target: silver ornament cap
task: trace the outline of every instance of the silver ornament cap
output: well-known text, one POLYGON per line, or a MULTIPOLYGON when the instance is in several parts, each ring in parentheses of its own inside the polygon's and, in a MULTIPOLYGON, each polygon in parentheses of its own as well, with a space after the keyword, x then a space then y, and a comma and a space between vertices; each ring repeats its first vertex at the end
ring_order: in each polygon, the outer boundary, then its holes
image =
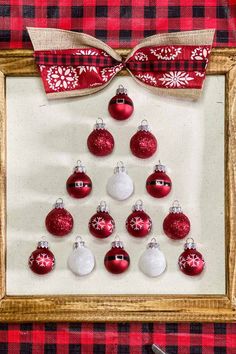
POLYGON ((94 126, 94 130, 101 130, 105 129, 105 124, 102 118, 99 117, 97 120, 95 125, 94 126))
POLYGON ((108 213, 109 211, 109 209, 106 202, 105 201, 101 201, 97 208, 97 212, 104 212, 108 213))
POLYGON ((132 209, 132 211, 143 211, 144 209, 143 205, 143 201, 141 200, 137 200, 133 206, 132 209))
POLYGON ((157 249, 155 248, 159 249, 160 247, 159 243, 156 241, 156 238, 152 238, 150 242, 148 243, 146 248, 149 249, 157 249))
POLYGON ((191 249, 196 249, 196 243, 195 243, 193 238, 189 238, 185 241, 187 242, 184 244, 184 250, 191 249))
POLYGON ((43 248, 48 249, 49 248, 49 244, 48 241, 44 240, 40 240, 37 245, 37 248, 43 248))
POLYGON ((154 171, 155 172, 164 172, 165 174, 166 170, 166 166, 162 164, 161 163, 159 159, 159 162, 156 166, 155 164, 154 171))
POLYGON ((126 172, 126 169, 123 162, 121 161, 119 161, 114 169, 114 174, 122 173, 126 172))
POLYGON ((148 122, 146 119, 144 119, 141 121, 141 125, 138 126, 138 131, 144 131, 148 132, 152 130, 150 128, 148 122))
POLYGON ((64 203, 62 198, 58 198, 55 203, 54 206, 54 208, 59 209, 63 209, 64 207, 64 203))
POLYGON ((73 245, 73 249, 83 248, 85 247, 85 243, 81 237, 79 236, 77 236, 75 241, 73 245))
POLYGON ((182 209, 178 200, 175 200, 172 205, 169 209, 170 214, 171 213, 176 213, 174 214, 179 213, 183 213, 182 209))
POLYGON ((77 165, 75 166, 73 171, 76 172, 84 172, 85 174, 86 170, 85 167, 82 163, 81 160, 77 160, 77 165))
POLYGON ((116 95, 122 94, 126 94, 127 95, 128 94, 128 90, 126 88, 125 89, 123 85, 119 85, 116 91, 116 95))
POLYGON ((112 248, 122 248, 122 249, 124 248, 124 244, 123 243, 120 239, 119 236, 115 236, 115 238, 113 242, 111 244, 112 248))

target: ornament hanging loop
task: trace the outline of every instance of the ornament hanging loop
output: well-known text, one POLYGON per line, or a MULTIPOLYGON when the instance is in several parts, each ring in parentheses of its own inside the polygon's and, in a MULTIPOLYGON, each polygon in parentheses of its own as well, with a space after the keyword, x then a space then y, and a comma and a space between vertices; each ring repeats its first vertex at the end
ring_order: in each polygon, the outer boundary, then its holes
POLYGON ((116 166, 114 170, 114 174, 115 173, 125 172, 126 170, 125 166, 123 162, 124 161, 118 161, 116 166))
POLYGON ((127 94, 127 89, 125 89, 123 85, 120 84, 117 89, 116 92, 117 95, 122 94, 127 94))
POLYGON ((141 122, 140 126, 138 127, 138 131, 146 131, 146 132, 150 131, 150 129, 147 119, 143 119, 141 122))
POLYGON ((73 248, 76 249, 82 247, 84 247, 85 246, 85 242, 83 240, 81 236, 77 236, 74 243, 73 248))
POLYGON ((94 129, 104 129, 105 128, 105 124, 103 120, 103 118, 99 117, 98 117, 96 121, 96 123, 94 127, 94 129))
POLYGON ((56 208, 64 208, 64 203, 62 198, 58 198, 55 203, 54 206, 56 208))
POLYGON ((105 201, 101 201, 97 208, 97 212, 108 212, 109 211, 108 208, 107 203, 105 201))
POLYGON ((133 207, 133 211, 143 211, 143 201, 140 199, 136 201, 133 207))
POLYGON ((112 245, 112 248, 124 248, 123 242, 121 241, 119 236, 117 235, 115 235, 114 240, 111 245, 112 245))
POLYGON ((147 249, 151 248, 151 249, 155 248, 159 248, 159 244, 154 236, 149 243, 147 245, 147 249))
POLYGON ((171 214, 172 213, 182 213, 182 209, 178 200, 174 200, 174 203, 173 201, 172 205, 169 210, 171 214))
POLYGON ((185 251, 187 249, 196 249, 196 245, 193 238, 191 236, 189 239, 188 237, 185 243, 184 247, 185 251))
POLYGON ((83 162, 79 159, 78 161, 77 159, 76 166, 74 168, 74 172, 86 172, 85 167, 82 163, 83 162))

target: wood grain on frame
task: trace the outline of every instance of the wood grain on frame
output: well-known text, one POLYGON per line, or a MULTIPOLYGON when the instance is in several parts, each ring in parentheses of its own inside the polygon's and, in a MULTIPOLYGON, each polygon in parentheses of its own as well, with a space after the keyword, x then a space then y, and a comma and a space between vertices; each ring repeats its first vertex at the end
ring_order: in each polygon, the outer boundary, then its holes
MULTIPOLYGON (((0 176, 1 199, 0 210, 1 223, 0 230, 0 264, 1 268, 0 275, 0 321, 14 322, 35 321, 137 321, 147 322, 152 321, 178 322, 187 321, 209 322, 236 321, 236 194, 235 190, 236 186, 235 179, 236 167, 236 48, 219 48, 212 51, 210 63, 207 69, 207 74, 222 74, 226 77, 225 108, 225 185, 226 194, 225 198, 226 236, 226 295, 222 296, 209 295, 205 296, 162 295, 95 296, 6 296, 5 283, 5 257, 6 247, 5 243, 6 233, 6 136, 5 91, 5 76, 35 76, 39 75, 31 50, 8 50, 0 51, 0 128, 1 132, 0 145, 1 153, 0 176)), ((126 56, 130 50, 118 49, 119 54, 126 56)), ((126 71, 122 71, 120 75, 126 75, 126 71)))

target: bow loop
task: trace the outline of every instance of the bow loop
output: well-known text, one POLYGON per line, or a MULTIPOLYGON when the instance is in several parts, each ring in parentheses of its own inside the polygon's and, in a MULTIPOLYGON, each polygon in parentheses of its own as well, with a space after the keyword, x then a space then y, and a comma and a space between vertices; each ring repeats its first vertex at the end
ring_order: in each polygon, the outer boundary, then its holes
POLYGON ((125 68, 139 84, 159 94, 166 94, 196 99, 200 94, 204 80, 214 34, 214 30, 191 31, 152 36, 145 39, 132 50, 125 60, 109 46, 93 37, 84 34, 54 29, 29 28, 28 30, 35 50, 35 59, 40 71, 48 98, 56 98, 87 95, 99 91, 107 85, 119 71, 125 68))

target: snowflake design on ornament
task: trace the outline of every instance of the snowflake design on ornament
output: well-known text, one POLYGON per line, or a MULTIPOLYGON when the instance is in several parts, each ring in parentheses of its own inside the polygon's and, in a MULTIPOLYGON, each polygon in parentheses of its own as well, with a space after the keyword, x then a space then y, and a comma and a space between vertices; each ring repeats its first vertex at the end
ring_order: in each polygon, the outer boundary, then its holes
POLYGON ((107 52, 103 51, 102 50, 101 54, 106 57, 110 56, 109 55, 107 52))
POLYGON ((148 219, 147 223, 148 231, 150 231, 152 226, 152 222, 151 219, 148 219))
POLYGON ((155 86, 157 85, 157 81, 155 77, 149 74, 139 74, 135 76, 137 77, 135 78, 137 78, 146 83, 151 85, 155 86))
POLYGON ((29 266, 33 266, 32 265, 34 261, 34 259, 33 255, 31 255, 28 262, 29 266))
POLYGON ((44 267, 48 266, 51 262, 51 261, 50 257, 46 254, 45 253, 42 253, 38 254, 36 258, 36 262, 40 267, 44 267))
POLYGON ((47 81, 50 88, 55 91, 60 91, 63 89, 75 89, 78 84, 78 76, 76 70, 71 66, 51 66, 47 73, 47 76, 46 81, 47 81))
POLYGON ((188 73, 180 71, 179 72, 175 71, 171 71, 168 73, 163 74, 163 77, 159 79, 162 83, 162 85, 168 88, 173 88, 177 87, 180 88, 185 86, 189 84, 189 81, 194 80, 194 78, 190 77, 188 73))
POLYGON ((97 68, 94 66, 77 66, 77 69, 79 69, 79 74, 80 76, 83 72, 87 73, 85 72, 93 72, 97 73, 97 68))
POLYGON ((40 72, 41 72, 47 67, 45 65, 39 65, 40 72))
POLYGON ((110 79, 118 72, 123 68, 123 64, 121 63, 113 67, 110 67, 104 68, 101 70, 102 80, 103 82, 107 82, 110 79))
POLYGON ((186 266, 186 260, 182 255, 179 259, 179 262, 178 263, 181 269, 185 268, 186 266))
POLYGON ((114 227, 114 223, 111 219, 107 224, 107 228, 109 232, 113 232, 114 227))
POLYGON ((74 55, 79 55, 94 56, 98 56, 98 52, 91 49, 81 49, 77 51, 74 55))
POLYGON ((186 260, 187 264, 191 267, 195 267, 199 265, 200 259, 196 254, 191 254, 189 255, 188 255, 186 260))
POLYGON ((95 217, 92 221, 92 223, 91 223, 94 229, 99 230, 103 230, 106 224, 105 220, 101 217, 95 217))
POLYGON ((134 217, 130 220, 130 225, 133 230, 141 230, 143 228, 144 222, 142 218, 138 216, 134 217))
POLYGON ((141 52, 137 52, 134 57, 136 59, 134 60, 141 61, 148 61, 148 57, 145 53, 141 52))
POLYGON ((173 60, 182 52, 182 48, 176 48, 173 46, 167 46, 165 47, 153 49, 154 48, 150 49, 150 51, 153 55, 157 57, 157 59, 168 60, 173 60))
POLYGON ((206 62, 208 62, 208 58, 207 58, 210 52, 210 49, 207 47, 197 47, 199 48, 195 48, 191 53, 192 53, 191 55, 191 59, 194 60, 206 60, 206 62))

